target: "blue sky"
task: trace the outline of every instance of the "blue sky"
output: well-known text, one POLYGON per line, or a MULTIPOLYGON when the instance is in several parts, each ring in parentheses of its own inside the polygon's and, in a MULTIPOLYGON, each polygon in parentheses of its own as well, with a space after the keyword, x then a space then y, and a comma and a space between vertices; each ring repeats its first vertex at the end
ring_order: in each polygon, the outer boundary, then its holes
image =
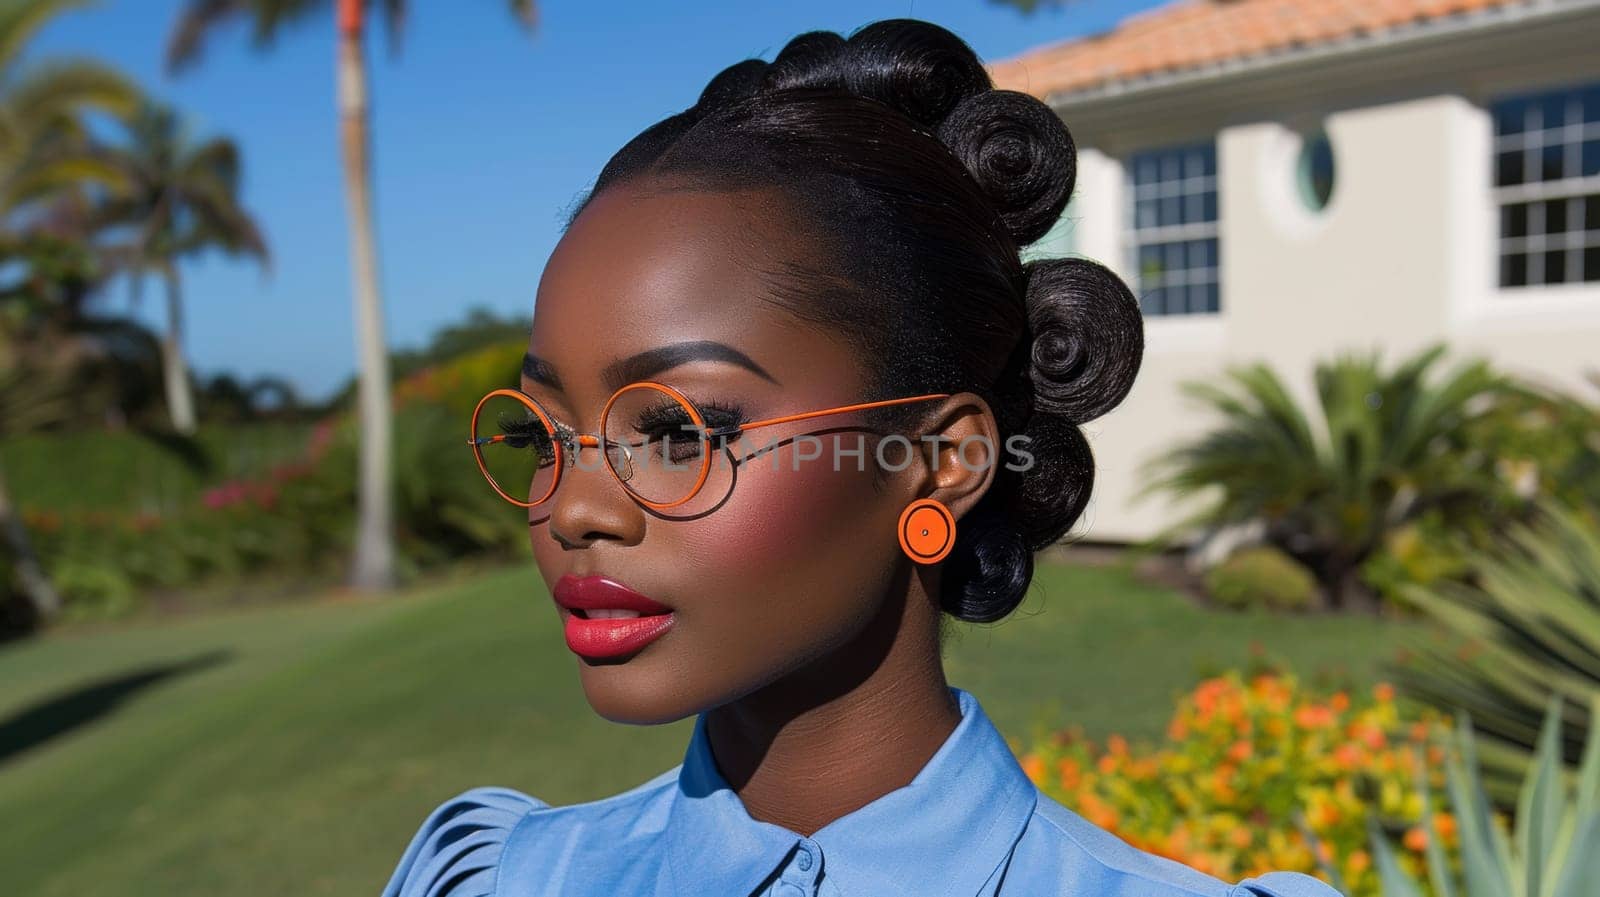
MULTIPOLYGON (((877 19, 907 16, 938 22, 962 36, 988 61, 1072 36, 1105 30, 1153 0, 1083 0, 1029 17, 983 0, 823 0, 807 3, 718 0, 714 2, 547 2, 533 36, 516 27, 499 0, 413 0, 403 52, 391 59, 379 34, 372 45, 377 215, 390 345, 414 345, 476 303, 505 312, 530 313, 542 266, 558 238, 562 211, 591 182, 610 155, 640 129, 692 103, 710 76, 750 55, 770 59, 789 37, 818 27, 844 32, 877 19)), ((188 353, 199 372, 285 375, 312 398, 336 389, 355 369, 346 226, 337 148, 331 17, 290 31, 269 52, 256 52, 242 27, 216 33, 200 65, 176 78, 165 75, 161 57, 179 0, 103 0, 98 6, 65 15, 39 35, 29 58, 85 54, 113 63, 187 116, 197 135, 231 135, 244 150, 246 202, 262 222, 274 256, 271 274, 218 256, 198 259, 187 267, 188 353)), ((150 291, 140 316, 159 322, 159 291, 150 291)), ((113 309, 127 309, 127 292, 119 287, 104 300, 113 309)))

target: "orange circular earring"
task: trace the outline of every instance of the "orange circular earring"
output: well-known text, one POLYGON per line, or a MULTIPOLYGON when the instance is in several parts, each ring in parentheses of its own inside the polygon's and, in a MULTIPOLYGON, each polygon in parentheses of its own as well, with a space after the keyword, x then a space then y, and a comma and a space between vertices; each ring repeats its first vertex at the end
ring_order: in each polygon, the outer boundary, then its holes
POLYGON ((955 537, 955 519, 947 507, 937 500, 924 498, 910 503, 901 514, 898 525, 898 538, 903 551, 917 563, 932 564, 944 559, 952 549, 955 537))

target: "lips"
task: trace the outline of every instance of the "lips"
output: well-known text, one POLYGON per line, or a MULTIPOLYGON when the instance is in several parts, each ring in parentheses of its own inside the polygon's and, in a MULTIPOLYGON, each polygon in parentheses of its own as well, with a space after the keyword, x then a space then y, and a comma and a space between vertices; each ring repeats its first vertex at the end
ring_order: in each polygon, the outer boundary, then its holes
POLYGON ((564 624, 564 638, 569 649, 583 657, 593 659, 609 659, 627 656, 640 650, 661 636, 672 626, 674 619, 672 608, 651 599, 612 579, 602 576, 578 577, 564 574, 555 585, 552 595, 556 603, 568 611, 564 624))

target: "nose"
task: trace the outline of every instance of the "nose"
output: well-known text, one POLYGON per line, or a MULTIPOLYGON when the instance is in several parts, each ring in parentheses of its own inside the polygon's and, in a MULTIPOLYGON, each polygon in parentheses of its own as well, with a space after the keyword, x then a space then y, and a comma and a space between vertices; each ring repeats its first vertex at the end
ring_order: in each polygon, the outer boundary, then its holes
POLYGON ((565 549, 586 548, 601 540, 635 545, 642 538, 645 522, 643 513, 608 468, 597 447, 597 439, 583 436, 575 447, 573 464, 564 471, 559 485, 552 497, 548 529, 550 536, 565 549))

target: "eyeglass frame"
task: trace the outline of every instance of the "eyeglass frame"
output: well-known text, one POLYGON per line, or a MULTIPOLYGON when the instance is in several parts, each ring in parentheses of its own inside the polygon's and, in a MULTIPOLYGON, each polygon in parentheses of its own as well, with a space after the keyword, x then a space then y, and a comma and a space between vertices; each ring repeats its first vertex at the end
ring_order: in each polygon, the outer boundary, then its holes
POLYGON ((747 430, 854 411, 948 398, 953 394, 939 393, 854 404, 708 429, 698 407, 680 391, 665 384, 646 380, 627 384, 613 392, 600 413, 601 435, 584 434, 554 420, 536 399, 519 389, 503 388, 492 390, 479 400, 471 416, 470 444, 479 470, 497 494, 512 504, 525 508, 533 508, 549 500, 557 490, 566 462, 567 442, 572 444, 574 459, 584 446, 601 448, 606 469, 630 497, 653 510, 667 510, 688 502, 698 495, 708 478, 712 462, 712 452, 702 452, 701 468, 694 486, 685 497, 669 502, 657 502, 647 499, 635 492, 617 472, 609 455, 605 453, 604 425, 615 402, 629 390, 648 388, 666 393, 688 410, 700 441, 708 446, 715 440, 741 434, 747 430), (539 499, 529 502, 514 498, 505 491, 489 472, 482 454, 482 445, 504 440, 504 434, 483 438, 478 437, 478 423, 483 409, 490 400, 501 396, 518 400, 536 414, 553 438, 555 472, 549 489, 539 499))

